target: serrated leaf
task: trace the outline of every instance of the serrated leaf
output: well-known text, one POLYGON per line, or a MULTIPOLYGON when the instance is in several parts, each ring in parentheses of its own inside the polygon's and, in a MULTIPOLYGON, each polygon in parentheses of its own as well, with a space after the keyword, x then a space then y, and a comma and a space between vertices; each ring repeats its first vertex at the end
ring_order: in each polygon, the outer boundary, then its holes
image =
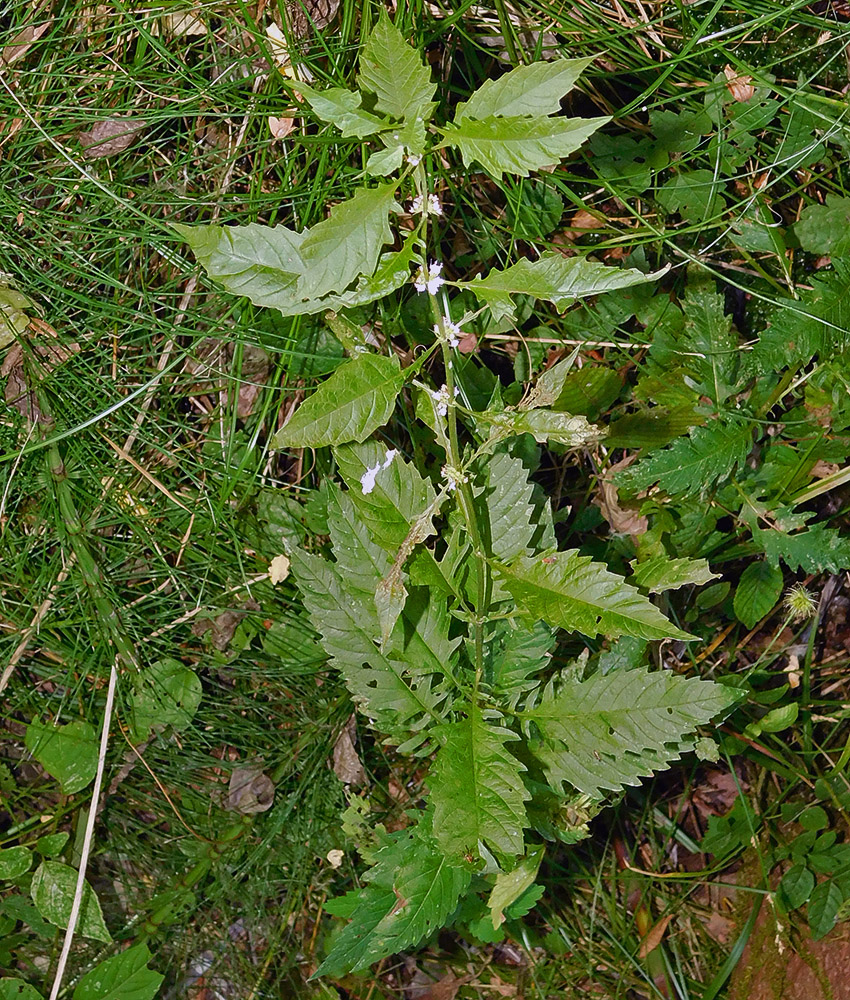
POLYGON ((617 474, 616 482, 634 492, 647 489, 655 484, 667 494, 685 497, 703 495, 729 476, 745 461, 752 446, 752 431, 750 425, 730 419, 717 419, 704 426, 692 427, 688 437, 675 440, 669 447, 656 451, 629 468, 617 474))
POLYGON ((807 902, 810 897, 815 885, 815 878, 813 873, 803 865, 795 865, 786 872, 778 886, 778 895, 785 909, 789 911, 798 908, 807 902))
POLYGON ((375 430, 389 420, 405 377, 395 356, 390 358, 369 353, 362 353, 339 366, 298 409, 286 425, 277 432, 272 441, 272 447, 321 447, 333 444, 343 444, 351 441, 362 442, 375 430))
POLYGON ((807 912, 809 926, 813 940, 818 940, 826 935, 835 925, 838 912, 844 900, 844 895, 835 880, 830 879, 815 886, 808 903, 807 912))
POLYGON ((656 280, 664 271, 647 274, 634 269, 619 269, 577 257, 569 258, 555 252, 544 252, 536 262, 524 259, 504 270, 491 269, 485 278, 478 277, 472 281, 456 283, 458 287, 470 289, 480 302, 489 306, 495 320, 499 320, 512 316, 515 308, 511 296, 526 295, 553 302, 560 311, 577 299, 656 280))
POLYGON ((417 827, 391 835, 391 842, 376 853, 374 867, 364 875, 365 886, 328 906, 329 911, 351 915, 351 921, 335 939, 330 953, 314 975, 338 978, 351 971, 359 971, 382 958, 415 945, 442 926, 456 907, 461 894, 467 889, 471 878, 468 869, 450 866, 428 836, 417 827))
POLYGON ((736 336, 732 329, 732 318, 725 313, 724 297, 716 292, 712 282, 696 281, 689 287, 682 304, 684 315, 684 326, 682 332, 683 349, 687 352, 688 365, 696 377, 693 387, 698 392, 708 396, 719 408, 735 389, 738 361, 740 354, 736 336))
POLYGON ((33 854, 26 846, 15 846, 0 850, 0 879, 7 880, 16 879, 27 872, 31 866, 33 854))
POLYGON ((639 562, 631 560, 633 574, 629 582, 651 593, 659 593, 689 585, 701 586, 720 575, 711 571, 707 559, 673 558, 663 555, 639 562))
POLYGON ((535 530, 533 523, 532 488, 528 478, 529 473, 521 460, 506 453, 498 453, 491 458, 486 466, 487 486, 476 504, 480 520, 487 525, 490 550, 496 560, 508 563, 520 554, 527 554, 530 549, 535 530))
POLYGON ((496 639, 491 641, 492 661, 487 672, 488 680, 496 697, 515 710, 521 698, 537 685, 536 675, 549 665, 555 640, 553 630, 543 622, 537 622, 530 628, 523 627, 518 622, 506 629, 504 636, 498 644, 496 639))
POLYGON ((26 747, 47 772, 59 781, 63 794, 71 795, 87 787, 94 778, 97 769, 98 753, 98 740, 94 729, 87 721, 75 720, 59 727, 34 721, 27 728, 25 739, 26 747))
POLYGON ((572 369, 579 352, 579 347, 576 347, 569 356, 560 361, 540 374, 527 398, 521 405, 521 409, 532 409, 552 406, 561 394, 566 380, 572 369))
MULTIPOLYGON (((78 874, 73 868, 55 861, 44 860, 34 874, 30 888, 31 897, 40 915, 49 922, 63 929, 67 927, 74 897, 78 874)), ((78 934, 107 943, 112 940, 104 922, 99 901, 91 886, 85 883, 76 928, 78 934)))
POLYGON ((815 523, 802 531, 791 534, 774 528, 752 528, 752 536, 754 542, 774 567, 778 567, 780 560, 792 570, 802 570, 808 573, 830 572, 835 573, 850 568, 850 539, 839 530, 815 523))
POLYGON ((554 626, 580 632, 590 638, 603 633, 612 637, 628 635, 649 640, 667 638, 689 639, 693 638, 673 625, 649 600, 602 564, 593 562, 591 557, 580 555, 577 549, 531 557, 521 556, 509 565, 496 565, 497 573, 517 602, 520 613, 533 620, 541 619, 554 626))
POLYGON ((304 234, 299 248, 304 265, 303 275, 299 281, 299 292, 303 298, 315 298, 334 291, 342 292, 360 275, 373 273, 377 265, 381 247, 394 239, 389 224, 389 214, 395 203, 395 184, 385 184, 372 188, 361 188, 349 199, 334 206, 328 218, 314 226, 304 234))
POLYGON ((447 126, 444 131, 445 144, 458 148, 467 169, 476 161, 489 173, 499 180, 506 173, 525 177, 532 171, 555 164, 581 147, 590 135, 611 119, 607 117, 589 119, 554 117, 491 117, 478 120, 467 118, 447 126))
POLYGON ((518 865, 511 871, 498 873, 492 890, 488 899, 488 906, 494 928, 498 928, 504 921, 504 911, 520 898, 534 883, 545 852, 545 847, 541 845, 530 850, 518 865))
POLYGON ((800 215, 800 220, 793 226, 793 231, 803 249, 813 254, 842 256, 850 252, 850 198, 831 193, 826 196, 826 204, 814 204, 804 208, 800 215))
POLYGON ((380 112, 399 119, 416 118, 420 113, 425 115, 436 90, 436 84, 432 83, 430 70, 424 65, 420 56, 404 39, 399 31, 390 21, 383 9, 380 16, 361 53, 359 65, 358 86, 376 97, 375 108, 380 112))
POLYGON ((73 993, 73 1000, 152 1000, 164 979, 164 976, 147 968, 147 964, 151 957, 148 947, 141 943, 103 961, 81 978, 73 993))
POLYGON ((581 73, 592 63, 595 56, 577 59, 561 59, 518 66, 499 78, 486 80, 472 95, 468 101, 459 105, 455 114, 455 122, 459 123, 468 118, 481 120, 489 117, 546 116, 558 114, 561 100, 574 86, 581 73))
POLYGON ((353 137, 364 138, 390 126, 386 121, 362 109, 362 94, 339 87, 333 87, 318 91, 300 81, 297 89, 306 99, 314 113, 322 120, 336 126, 345 138, 353 137))
POLYGON ((407 537, 414 523, 435 501, 435 492, 430 480, 423 478, 414 465, 398 455, 387 465, 388 449, 373 440, 359 444, 346 444, 333 450, 342 477, 350 491, 352 500, 374 541, 394 556, 407 537), (364 493, 362 480, 367 471, 378 467, 370 493, 364 493))
POLYGON ((434 810, 433 829, 435 839, 447 858, 461 865, 466 854, 478 858, 480 843, 503 857, 520 855, 524 849, 523 829, 527 823, 525 801, 530 797, 523 784, 521 773, 527 769, 506 748, 505 744, 520 738, 504 727, 488 722, 483 716, 479 705, 457 708, 467 716, 444 727, 439 735, 442 742, 428 780, 434 810))
POLYGON ((152 729, 170 726, 178 732, 188 726, 195 714, 202 698, 203 690, 201 683, 194 671, 173 658, 164 658, 148 666, 139 677, 131 699, 133 736, 135 741, 140 742, 147 738, 152 729))
POLYGON ((585 447, 599 442, 604 436, 604 430, 589 423, 585 417, 547 409, 526 410, 484 411, 475 415, 479 424, 491 424, 489 440, 491 444, 524 434, 530 434, 540 443, 559 443, 571 448, 585 447))
POLYGON ((783 573, 766 561, 760 560, 748 565, 742 573, 735 591, 733 605, 736 617, 748 628, 752 628, 773 609, 782 593, 783 583, 783 573))
POLYGON ((538 727, 541 737, 531 745, 532 752, 541 761, 554 788, 567 783, 595 799, 628 785, 637 785, 640 778, 669 767, 670 763, 695 745, 694 730, 731 706, 739 695, 733 690, 710 682, 677 676, 668 671, 650 672, 640 667, 630 671, 595 675, 586 681, 565 683, 557 692, 548 687, 542 701, 525 715, 538 727))

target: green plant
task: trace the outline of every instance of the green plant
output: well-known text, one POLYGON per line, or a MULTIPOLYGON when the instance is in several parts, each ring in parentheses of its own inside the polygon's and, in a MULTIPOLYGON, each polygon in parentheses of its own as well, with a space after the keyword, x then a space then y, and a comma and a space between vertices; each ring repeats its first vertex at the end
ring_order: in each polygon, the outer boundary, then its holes
MULTIPOLYGON (((559 104, 590 60, 559 60, 522 66, 482 86, 440 126, 431 73, 383 13, 360 54, 359 90, 298 88, 315 115, 350 137, 381 144, 367 158, 364 173, 379 180, 332 209, 328 218, 302 233, 283 226, 177 227, 208 272, 228 290, 289 315, 322 313, 349 355, 274 436, 276 448, 330 448, 343 486, 328 481, 318 507, 329 543, 291 533, 287 543, 292 572, 323 645, 369 725, 397 753, 430 760, 425 801, 403 831, 377 834, 364 886, 326 907, 349 920, 316 974, 338 976, 413 945, 451 921, 494 934, 506 918, 525 913, 541 895, 534 884, 547 840, 573 843, 607 798, 696 748, 695 729, 732 706, 737 692, 709 682, 645 668, 586 674, 586 654, 571 662, 552 659, 558 628, 587 637, 627 637, 641 641, 693 638, 668 620, 646 595, 711 578, 704 561, 681 558, 673 567, 642 568, 630 582, 577 549, 559 550, 552 508, 530 478, 543 443, 570 452, 597 444, 606 431, 556 406, 572 373, 572 356, 547 368, 521 396, 507 397, 475 360, 456 351, 469 323, 498 326, 538 299, 562 308, 578 299, 655 280, 654 275, 549 252, 467 280, 447 280, 435 224, 443 209, 428 183, 431 158, 457 154, 466 168, 477 162, 493 177, 528 175, 571 154, 607 120, 563 117, 559 104), (412 280, 434 334, 402 368, 387 323, 367 337, 349 311, 406 291, 412 280), (373 438, 401 403, 421 424, 393 448, 373 438), (392 216, 411 219, 404 239, 392 216), (413 198, 406 214, 396 200, 413 198)), ((744 431, 735 427, 716 466, 746 450, 744 431)))

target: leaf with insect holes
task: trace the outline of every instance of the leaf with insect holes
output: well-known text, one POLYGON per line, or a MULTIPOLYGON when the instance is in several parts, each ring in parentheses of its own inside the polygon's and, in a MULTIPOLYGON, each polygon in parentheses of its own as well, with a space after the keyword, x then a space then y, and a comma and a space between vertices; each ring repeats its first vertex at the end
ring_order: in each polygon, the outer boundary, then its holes
POLYGON ((360 56, 358 82, 360 89, 375 95, 375 110, 398 119, 415 118, 419 115, 430 117, 432 100, 437 86, 431 80, 431 73, 416 50, 405 42, 401 34, 382 9, 379 19, 368 38, 360 56))
POLYGON ((530 797, 524 787, 521 774, 527 768, 508 751, 506 744, 519 738, 514 732, 484 718, 480 706, 473 704, 456 708, 466 716, 443 727, 438 736, 442 743, 429 778, 434 814, 434 837, 447 858, 461 864, 465 855, 479 856, 479 843, 503 857, 520 855, 524 850, 523 829, 527 823, 525 802, 530 797))
POLYGON ((272 444, 275 448, 298 447, 320 447, 354 441, 361 442, 389 420, 397 397, 405 380, 405 374, 400 368, 398 359, 363 352, 339 366, 297 410, 287 423, 274 436, 272 444))
POLYGON ((573 88, 578 78, 593 61, 595 56, 576 59, 559 59, 518 66, 499 78, 486 80, 472 95, 468 101, 459 105, 456 111, 454 121, 459 123, 468 118, 480 120, 491 117, 546 116, 558 114, 561 100, 573 88))
POLYGON ((34 721, 28 726, 25 738, 26 747, 47 772, 59 781, 63 794, 70 795, 80 791, 89 785, 96 775, 98 756, 98 741, 94 728, 88 723, 81 720, 75 720, 59 727, 34 721))
POLYGON ((428 818, 426 814, 417 826, 390 835, 389 842, 375 854, 373 867, 364 875, 365 886, 325 905, 329 912, 350 918, 350 922, 334 940, 329 954, 314 975, 338 979, 347 973, 362 970, 382 958, 415 946, 445 924, 471 880, 471 874, 465 867, 453 867, 427 834, 428 818))
POLYGON ((33 987, 17 977, 3 977, 0 981, 0 1000, 43 1000, 42 995, 33 987))
POLYGON ((783 586, 783 573, 766 561, 760 560, 751 563, 745 568, 736 587, 733 605, 736 617, 748 628, 752 628, 773 609, 781 595, 783 586))
POLYGON ((690 585, 701 586, 713 579, 718 578, 718 574, 711 572, 707 559, 673 558, 663 555, 639 562, 633 559, 630 563, 633 575, 628 582, 650 593, 660 593, 690 585))
POLYGON ((458 287, 470 289, 480 302, 489 306, 494 319, 500 320, 514 315, 515 307, 511 297, 517 295, 527 295, 552 302, 561 311, 577 299, 656 280, 665 272, 661 271, 646 274, 635 269, 621 269, 575 257, 569 258, 555 252, 544 252, 536 262, 524 259, 504 270, 491 269, 485 278, 478 277, 472 281, 455 283, 458 287))
POLYGON ((318 118, 334 125, 340 130, 343 138, 363 138, 390 127, 390 123, 362 109, 362 94, 338 86, 319 91, 300 82, 298 88, 318 118))
POLYGON ((519 613, 531 620, 542 620, 553 626, 579 632, 588 637, 604 634, 613 637, 628 635, 649 640, 668 638, 689 639, 693 638, 669 622, 653 604, 619 576, 610 572, 604 564, 593 562, 590 556, 580 555, 577 549, 530 557, 523 555, 508 565, 496 565, 497 575, 517 602, 519 613))
POLYGON ((148 968, 147 964, 152 956, 146 944, 138 944, 102 961, 81 978, 73 992, 73 1000, 151 1000, 157 993, 164 979, 163 975, 148 968))
POLYGON ((598 443, 604 436, 604 430, 590 424, 584 416, 575 416, 562 412, 546 409, 535 409, 531 410, 505 410, 500 412, 486 411, 476 415, 481 424, 490 423, 491 427, 488 442, 490 444, 523 434, 531 434, 538 443, 559 443, 571 448, 579 448, 598 443))
MULTIPOLYGON (((30 891, 31 897, 40 915, 46 920, 63 930, 67 927, 71 912, 77 881, 77 870, 58 862, 45 860, 33 875, 30 891)), ((110 942, 112 938, 104 923, 100 904, 94 891, 89 884, 85 883, 82 896, 82 902, 77 921, 77 931, 80 935, 102 942, 110 942)))
POLYGON ((444 133, 444 143, 460 151, 465 166, 469 168, 476 162, 495 178, 500 179, 504 173, 525 177, 532 171, 555 164, 581 147, 588 137, 611 118, 574 119, 559 117, 490 117, 479 120, 467 118, 446 126, 444 133))
POLYGON ((314 226, 304 234, 299 247, 305 270, 299 281, 299 291, 304 298, 315 298, 334 291, 342 292, 360 275, 373 273, 377 265, 381 247, 394 239, 389 224, 389 212, 398 208, 395 202, 396 184, 385 184, 372 188, 359 188, 351 198, 334 206, 328 218, 314 226))
POLYGON ((791 534, 775 528, 752 527, 752 540, 774 567, 778 567, 780 560, 792 570, 813 573, 827 572, 836 573, 850 568, 850 539, 840 530, 819 523, 808 526, 805 530, 791 534))
POLYGON ((638 784, 640 778, 665 769, 684 752, 693 749, 696 740, 695 729, 728 709, 740 695, 727 687, 702 680, 677 676, 668 671, 650 672, 642 668, 626 671, 615 671, 604 676, 598 673, 585 682, 567 682, 556 689, 550 684, 537 704, 525 714, 541 734, 530 746, 532 753, 540 760, 554 788, 569 784, 597 800, 607 792, 638 784))

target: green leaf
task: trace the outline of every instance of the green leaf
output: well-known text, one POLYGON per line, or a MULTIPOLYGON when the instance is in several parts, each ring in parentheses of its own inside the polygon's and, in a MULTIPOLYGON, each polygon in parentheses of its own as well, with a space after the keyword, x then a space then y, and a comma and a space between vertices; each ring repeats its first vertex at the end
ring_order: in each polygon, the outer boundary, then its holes
POLYGON ((531 501, 533 488, 528 479, 529 473, 522 461, 503 451, 491 457, 486 466, 487 484, 476 505, 480 522, 487 525, 490 550, 495 558, 502 562, 508 563, 520 554, 526 554, 530 551, 535 530, 532 520, 534 512, 531 501))
POLYGON ((530 180, 522 183, 515 197, 510 198, 506 206, 506 217, 509 230, 515 238, 535 242, 553 232, 560 222, 564 212, 564 201, 560 194, 546 182, 537 180, 530 180))
POLYGON ((640 562, 632 560, 630 564, 633 572, 629 582, 651 593, 659 593, 689 585, 700 586, 719 576, 711 571, 707 559, 671 558, 663 554, 640 562))
POLYGON ((489 173, 499 180, 504 173, 526 176, 532 171, 555 164, 581 147, 588 137, 611 119, 607 117, 589 119, 554 117, 491 117, 480 120, 466 119, 446 126, 444 133, 445 144, 459 149, 465 165, 468 169, 476 161, 489 173))
POLYGON ((491 427, 489 439, 490 444, 527 433, 533 435, 536 441, 541 442, 559 443, 572 448, 578 448, 597 443, 604 437, 604 431, 588 422, 586 418, 548 409, 524 410, 486 411, 476 414, 476 420, 482 424, 489 423, 491 427))
POLYGON ((382 10, 378 21, 371 33, 360 55, 358 85, 362 89, 376 96, 375 110, 398 119, 415 118, 420 114, 427 118, 430 114, 430 103, 437 87, 431 80, 430 70, 425 66, 419 54, 405 42, 401 34, 382 10))
POLYGON ((795 702, 789 702, 770 711, 756 723, 760 732, 774 733, 783 731, 791 727, 797 720, 799 713, 799 704, 795 702))
POLYGON ((807 207, 801 212, 800 219, 793 227, 793 231, 804 250, 817 255, 825 255, 846 256, 850 250, 850 198, 831 193, 826 196, 826 205, 814 204, 807 207))
POLYGON ((515 295, 528 295, 553 302, 558 309, 562 310, 576 299, 656 280, 664 271, 647 274, 634 269, 619 269, 577 257, 569 258, 555 252, 544 252, 536 262, 524 259, 504 270, 491 269, 486 278, 478 277, 472 281, 456 283, 458 287, 470 289, 479 301, 489 306, 495 320, 502 319, 513 315, 515 308, 511 297, 515 295))
MULTIPOLYGON (((30 888, 31 897, 40 915, 46 920, 62 929, 67 927, 74 897, 78 872, 71 867, 54 861, 44 860, 34 874, 30 888)), ((103 942, 110 942, 112 938, 104 923, 99 901, 91 886, 86 883, 83 890, 81 905, 76 926, 78 934, 103 942)))
POLYGON ((389 225, 389 212, 395 205, 395 184, 385 184, 372 188, 361 188, 349 199, 334 206, 328 218, 314 226, 303 235, 300 251, 304 264, 304 273, 298 285, 302 297, 314 298, 332 291, 342 292, 358 275, 374 273, 382 245, 392 241, 394 237, 389 225))
POLYGON ((132 723, 134 740, 139 742, 147 738, 152 729, 170 726, 179 731, 188 727, 202 699, 203 690, 200 680, 194 672, 175 659, 165 658, 152 664, 139 676, 136 689, 132 696, 132 723))
POLYGON ((505 744, 520 738, 509 730, 485 720, 480 706, 457 706, 467 717, 443 727, 439 738, 443 741, 428 779, 434 811, 434 836, 447 859, 461 865, 466 854, 478 858, 480 843, 503 857, 520 855, 524 850, 523 828, 527 824, 525 802, 530 797, 524 788, 521 773, 527 769, 506 749, 505 744))
POLYGON ((826 935, 835 926, 837 914, 844 900, 844 895, 835 880, 831 879, 815 885, 808 903, 807 913, 809 926, 813 940, 818 940, 826 935))
POLYGON ((75 720, 59 727, 34 721, 27 728, 25 739, 26 747, 47 772, 59 781, 63 794, 71 795, 87 787, 94 778, 97 769, 98 753, 98 741, 94 728, 88 723, 81 720, 75 720))
POLYGON ((511 872, 499 872, 488 900, 488 906, 494 928, 498 928, 504 921, 504 911, 520 898, 534 883, 545 852, 545 847, 541 845, 532 849, 511 872))
POLYGON ((752 628, 766 615, 772 610, 782 593, 783 573, 766 561, 760 560, 751 563, 745 568, 736 587, 733 604, 736 617, 748 628, 752 628))
POLYGON ((370 155, 366 164, 366 173, 375 177, 387 176, 398 170, 402 165, 404 154, 404 147, 400 145, 391 145, 381 150, 375 151, 370 155))
POLYGON ((534 722, 541 736, 529 746, 534 754, 541 761, 554 788, 568 783, 593 798, 601 798, 606 790, 615 791, 639 783, 640 778, 669 767, 670 763, 695 745, 694 730, 731 706, 739 694, 724 686, 663 671, 651 673, 641 667, 627 672, 616 671, 604 676, 597 674, 584 682, 566 682, 557 692, 550 686, 537 706, 526 712, 526 718, 534 722))
POLYGON ((668 638, 691 639, 689 635, 672 625, 649 600, 602 564, 593 562, 591 557, 580 555, 577 549, 532 557, 521 556, 510 565, 497 565, 497 573, 517 602, 521 614, 535 620, 541 619, 554 626, 580 632, 590 638, 603 633, 611 637, 629 635, 650 640, 668 638))
POLYGON ((314 975, 339 978, 349 972, 364 969, 379 959, 416 945, 445 924, 469 884, 471 876, 467 869, 450 865, 428 836, 417 827, 392 835, 391 842, 376 853, 374 866, 364 877, 366 886, 327 906, 330 912, 345 912, 353 918, 335 939, 330 953, 314 975))
POLYGON ((0 1000, 43 1000, 42 995, 33 987, 25 982, 25 981, 15 977, 9 978, 3 977, 0 981, 0 1000))
POLYGON ((12 880, 17 878, 29 871, 32 861, 32 851, 23 846, 16 846, 0 850, 0 879, 12 880))
POLYGON ((146 968, 151 956, 146 944, 139 944, 132 947, 102 962, 81 978, 74 991, 73 1000, 153 1000, 165 976, 146 968))
POLYGON ((518 622, 506 629, 499 643, 491 641, 492 660, 488 672, 488 680, 496 697, 514 710, 520 699, 537 685, 536 676, 551 662, 551 653, 555 640, 553 630, 543 622, 537 622, 530 628, 522 627, 518 622))
POLYGON ((785 909, 789 911, 798 908, 808 901, 815 886, 815 878, 813 873, 803 865, 795 865, 785 873, 778 887, 778 895, 785 909))
POLYGON ((273 448, 300 447, 320 447, 354 441, 361 442, 389 420, 405 377, 395 356, 390 358, 369 353, 362 353, 339 366, 299 408, 284 427, 277 432, 272 441, 273 448))
MULTIPOLYGON (((577 347, 570 355, 544 371, 538 377, 526 400, 520 405, 524 409, 552 406, 558 399, 562 392, 566 381, 578 356, 579 348, 577 347)), ((569 410, 569 406, 563 409, 569 410)))
POLYGON ((455 122, 459 123, 468 118, 480 120, 491 117, 545 116, 557 114, 561 110, 560 101, 574 86, 578 78, 593 61, 595 56, 576 59, 559 59, 519 66, 499 78, 486 80, 472 95, 468 101, 459 105, 455 114, 455 122))
POLYGON ((581 369, 574 371, 565 379, 561 391, 553 405, 556 410, 583 415, 592 420, 598 419, 615 401, 623 389, 623 380, 619 372, 600 366, 586 366, 581 369))
POLYGON ((740 354, 737 336, 733 333, 731 316, 726 315, 724 297, 716 292, 713 281, 695 280, 690 283, 682 304, 684 312, 684 324, 681 335, 686 369, 693 373, 692 389, 708 396, 719 408, 736 388, 738 361, 740 354))
POLYGON ((435 501, 435 493, 431 482, 421 476, 414 464, 396 454, 389 458, 391 450, 374 441, 367 441, 361 444, 347 444, 334 449, 334 455, 341 475, 349 489, 352 502, 366 525, 373 540, 390 554, 395 555, 418 519, 435 501), (368 471, 378 469, 374 475, 369 492, 365 492, 363 481, 368 471))
POLYGON ((808 573, 830 572, 835 573, 850 568, 850 538, 838 530, 822 524, 814 524, 801 531, 791 534, 775 528, 752 528, 752 536, 754 542, 775 568, 782 560, 792 571, 802 570, 808 573))
POLYGON ((752 446, 751 425, 728 418, 714 420, 704 426, 692 427, 688 438, 679 438, 668 447, 653 453, 617 475, 615 481, 633 492, 644 490, 655 484, 667 494, 685 497, 703 495, 734 472, 746 459, 752 446))
POLYGON ((66 832, 61 832, 50 834, 40 837, 36 842, 36 850, 45 857, 54 857, 60 854, 64 849, 69 839, 70 835, 66 832))
POLYGON ((336 126, 341 132, 344 138, 354 137, 363 138, 390 127, 388 122, 365 111, 362 107, 362 94, 335 86, 319 92, 299 81, 298 90, 306 99, 314 113, 322 120, 336 126))
POLYGON ((678 212, 687 222, 702 223, 713 216, 722 203, 720 192, 721 183, 715 177, 713 171, 706 169, 698 169, 678 173, 666 181, 657 191, 656 200, 668 212, 678 212))

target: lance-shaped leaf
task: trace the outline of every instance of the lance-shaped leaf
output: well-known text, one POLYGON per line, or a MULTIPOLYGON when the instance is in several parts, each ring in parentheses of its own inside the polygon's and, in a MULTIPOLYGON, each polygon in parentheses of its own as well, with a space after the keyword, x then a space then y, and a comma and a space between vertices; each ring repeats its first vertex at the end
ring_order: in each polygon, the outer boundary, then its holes
POLYGON ((251 223, 245 226, 195 226, 175 225, 209 275, 234 294, 247 296, 256 305, 278 307, 285 306, 298 299, 295 286, 305 267, 299 249, 304 236, 284 226, 270 227, 251 223))
POLYGON ((427 834, 428 816, 416 827, 392 835, 392 841, 376 853, 374 866, 364 876, 364 887, 328 904, 326 908, 329 912, 350 917, 350 922, 335 939, 330 953, 314 975, 338 978, 348 972, 364 969, 375 961, 417 944, 443 926, 469 885, 472 876, 466 868, 452 866, 427 834))
POLYGON ((317 91, 303 83, 299 83, 298 88, 309 104, 314 113, 323 121, 328 122, 336 126, 345 138, 351 137, 362 138, 372 135, 390 126, 388 122, 362 109, 362 97, 360 93, 337 87, 317 91))
POLYGON ((415 118, 420 114, 427 114, 437 85, 432 82, 430 70, 424 65, 420 55, 405 42, 400 32, 390 21, 383 10, 361 53, 359 65, 358 86, 376 96, 375 106, 378 111, 398 119, 415 118))
POLYGON ((414 464, 396 454, 387 465, 390 450, 374 441, 367 441, 361 444, 349 444, 333 449, 340 473, 350 491, 352 500, 375 542, 394 555, 407 537, 414 523, 433 503, 435 495, 431 482, 420 475, 414 464), (364 479, 369 471, 377 469, 368 492, 364 487, 364 479))
POLYGON ((562 59, 519 66, 497 79, 488 79, 472 95, 468 101, 459 105, 455 115, 455 123, 468 118, 481 120, 490 117, 545 116, 557 114, 560 110, 560 101, 573 87, 581 74, 593 61, 595 56, 576 59, 562 59))
POLYGON ((285 426, 278 431, 273 440, 273 447, 317 447, 354 441, 361 442, 389 419, 399 392, 405 379, 397 358, 364 353, 339 366, 299 408, 285 426))
POLYGON ((640 562, 631 560, 632 574, 629 582, 651 593, 659 593, 689 585, 702 585, 719 576, 712 572, 706 559, 674 558, 663 555, 640 562))
POLYGON ((461 865, 464 855, 479 856, 480 843, 504 857, 520 855, 524 849, 523 829, 526 824, 525 801, 530 797, 523 784, 521 773, 525 768, 506 748, 506 743, 520 738, 509 730, 486 721, 479 706, 473 704, 465 709, 466 717, 443 728, 441 734, 444 742, 438 753, 428 782, 434 807, 434 836, 449 860, 461 865))
POLYGON ((508 566, 498 565, 496 569, 505 586, 517 602, 520 611, 531 620, 543 620, 554 626, 580 632, 590 638, 603 633, 613 637, 627 635, 650 640, 666 638, 691 639, 689 635, 676 627, 645 597, 602 564, 593 562, 591 557, 580 555, 577 549, 529 557, 522 555, 508 566))
POLYGON ((584 447, 602 440, 605 432, 597 426, 590 424, 584 416, 574 416, 566 413, 544 409, 532 410, 507 410, 500 412, 484 412, 476 415, 476 419, 481 423, 491 423, 489 443, 493 443, 512 437, 527 433, 532 434, 536 441, 559 443, 574 448, 584 447))
POLYGON ((585 682, 564 684, 556 693, 550 686, 542 699, 526 716, 539 729, 540 739, 529 744, 533 753, 542 763, 554 788, 559 789, 566 783, 597 799, 606 792, 637 784, 640 778, 664 769, 695 745, 694 729, 731 707, 739 694, 724 686, 696 679, 680 677, 668 671, 650 672, 640 668, 594 676, 585 682))
POLYGON ((503 271, 492 269, 485 278, 477 278, 469 282, 458 282, 456 286, 470 289, 481 303, 488 305, 495 319, 502 319, 513 315, 514 307, 512 296, 522 294, 553 302, 560 311, 577 299, 656 280, 664 271, 647 274, 634 269, 619 269, 577 257, 568 258, 556 252, 546 252, 536 261, 522 260, 503 271))
MULTIPOLYGON (((75 896, 78 874, 76 870, 62 863, 45 860, 34 873, 30 889, 30 895, 40 915, 46 920, 63 929, 68 925, 75 896)), ((99 900, 89 884, 84 882, 81 905, 76 924, 77 933, 101 942, 110 942, 112 938, 104 922, 99 900)))
POLYGON ((469 168, 476 161, 494 177, 501 178, 504 173, 527 177, 531 171, 555 164, 582 146, 586 139, 611 118, 588 119, 555 117, 491 117, 480 120, 468 118, 447 126, 444 132, 444 143, 459 149, 465 165, 469 168))
POLYGON ((416 249, 417 234, 413 232, 407 238, 401 250, 381 255, 377 268, 373 274, 361 276, 355 287, 337 296, 331 296, 324 300, 315 301, 315 306, 301 311, 315 312, 324 309, 354 308, 379 299, 403 286, 410 278, 410 269, 416 249))
POLYGON ((394 239, 389 224, 389 212, 395 205, 395 184, 385 184, 372 188, 359 188, 353 197, 334 206, 328 218, 307 231, 299 247, 304 266, 304 273, 299 283, 299 291, 303 298, 314 298, 334 291, 343 292, 358 275, 374 273, 382 246, 394 239))

